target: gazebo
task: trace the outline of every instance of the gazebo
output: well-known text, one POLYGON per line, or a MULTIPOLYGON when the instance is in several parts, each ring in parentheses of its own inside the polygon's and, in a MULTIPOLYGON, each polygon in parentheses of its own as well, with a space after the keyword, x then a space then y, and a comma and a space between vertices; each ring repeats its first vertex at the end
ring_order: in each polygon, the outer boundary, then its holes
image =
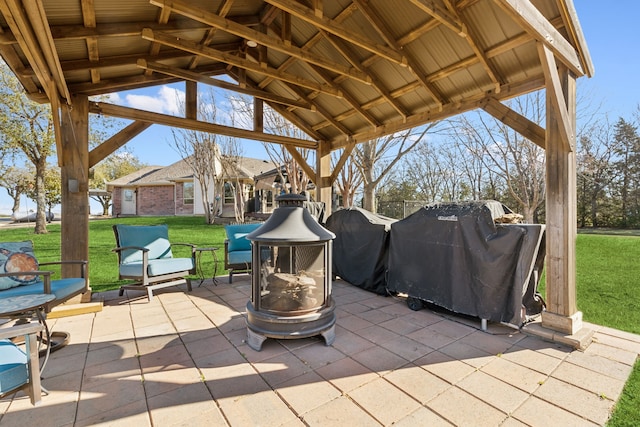
POLYGON ((478 108, 482 109, 546 150, 547 308, 541 320, 549 335, 573 336, 578 342, 586 336, 576 304, 575 248, 576 226, 576 175, 575 162, 576 78, 593 74, 592 62, 571 0, 192 0, 0 0, 1 55, 33 100, 51 104, 55 123, 57 154, 62 177, 62 259, 88 259, 88 169, 154 123, 236 137, 283 144, 314 181, 321 201, 329 202, 332 184, 355 144, 478 108), (197 83, 233 90, 254 97, 254 127, 250 130, 199 121, 197 113, 197 83), (90 96, 185 81, 186 117, 169 116, 90 100, 90 96), (546 124, 544 128, 507 107, 502 101, 540 89, 546 89, 546 124), (91 151, 88 144, 88 114, 101 114, 129 119, 132 123, 91 151), (304 140, 264 133, 262 113, 265 102, 310 136, 304 140), (307 164, 296 149, 302 147, 316 150, 316 165, 307 164), (332 171, 330 155, 343 148, 340 160, 332 171), (231 76, 237 84, 218 78, 220 74, 231 76))

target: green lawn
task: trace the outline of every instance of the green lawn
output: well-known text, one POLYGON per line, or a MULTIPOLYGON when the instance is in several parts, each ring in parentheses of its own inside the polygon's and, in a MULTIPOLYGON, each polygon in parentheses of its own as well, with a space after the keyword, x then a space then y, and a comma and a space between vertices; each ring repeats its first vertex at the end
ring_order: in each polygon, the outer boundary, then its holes
MULTIPOLYGON (((630 332, 640 334, 640 236, 628 233, 612 235, 608 234, 580 233, 576 244, 578 308, 583 312, 584 320, 630 332)), ((140 224, 169 224, 170 241, 189 243, 207 247, 216 246, 222 248, 218 255, 218 275, 224 274, 222 249, 225 235, 222 225, 207 225, 202 217, 170 217, 121 218, 90 221, 89 237, 90 281, 94 292, 118 288, 116 255, 110 250, 116 246, 111 226, 115 223, 140 224)), ((46 235, 33 235, 33 227, 3 229, 1 241, 33 240, 38 259, 42 261, 58 260, 60 256, 60 224, 50 224, 46 235)), ((608 426, 617 427, 640 425, 640 360, 635 366, 608 426)), ((204 263, 205 275, 209 276, 214 272, 211 261, 204 263)))

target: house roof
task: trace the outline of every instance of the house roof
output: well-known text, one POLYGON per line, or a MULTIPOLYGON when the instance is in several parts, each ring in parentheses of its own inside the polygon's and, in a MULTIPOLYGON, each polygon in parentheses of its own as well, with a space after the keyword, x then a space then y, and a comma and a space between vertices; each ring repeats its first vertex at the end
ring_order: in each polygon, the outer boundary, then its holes
MULTIPOLYGON (((1 54, 32 98, 47 102, 70 102, 71 94, 96 95, 188 80, 236 90, 264 100, 312 138, 309 143, 296 139, 281 139, 286 142, 317 149, 319 143, 328 144, 330 150, 451 116, 544 87, 549 55, 576 76, 593 75, 593 65, 571 0, 329 0, 303 3, 293 0, 91 0, 43 0, 36 2, 0 1, 1 54), (241 84, 231 84, 214 76, 227 74, 241 84)), ((154 123, 196 127, 196 121, 148 113, 98 102, 90 104, 90 111, 154 123)), ((264 132, 234 129, 233 136, 267 140, 264 132)), ((198 128, 230 133, 228 128, 197 124, 198 128)))
MULTIPOLYGON (((130 187, 160 185, 173 185, 174 181, 193 180, 194 175, 187 159, 183 159, 168 166, 150 166, 144 167, 137 171, 107 183, 107 189, 112 189, 115 187, 130 187)), ((238 163, 238 176, 229 177, 235 179, 248 179, 253 180, 254 176, 258 175, 274 168, 274 163, 270 161, 259 159, 244 157, 240 157, 238 163)))

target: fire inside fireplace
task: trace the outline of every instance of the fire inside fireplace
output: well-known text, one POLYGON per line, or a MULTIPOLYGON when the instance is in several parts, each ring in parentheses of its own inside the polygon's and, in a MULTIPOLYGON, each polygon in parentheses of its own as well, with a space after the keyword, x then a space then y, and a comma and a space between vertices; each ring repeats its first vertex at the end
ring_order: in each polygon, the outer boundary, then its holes
POLYGON ((304 196, 294 195, 283 195, 277 199, 279 206, 265 223, 246 237, 252 242, 252 296, 247 305, 247 321, 248 345, 259 352, 266 338, 287 339, 304 338, 321 334, 328 346, 335 340, 335 308, 331 296, 331 244, 335 235, 320 225, 303 206, 304 196))

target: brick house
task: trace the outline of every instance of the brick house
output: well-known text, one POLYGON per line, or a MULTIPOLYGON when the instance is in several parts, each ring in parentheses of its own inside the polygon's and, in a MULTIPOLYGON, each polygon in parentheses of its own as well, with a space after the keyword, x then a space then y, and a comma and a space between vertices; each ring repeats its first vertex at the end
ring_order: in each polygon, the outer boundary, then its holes
MULTIPOLYGON (((107 183, 107 190, 112 193, 112 215, 116 217, 121 216, 196 215, 204 215, 203 199, 199 185, 188 162, 183 159, 168 166, 148 166, 111 182, 107 183)), ((241 157, 233 177, 223 177, 216 187, 223 189, 220 194, 213 194, 213 185, 208 200, 218 199, 222 203, 217 215, 234 217, 234 190, 243 193, 243 199, 248 201, 245 206, 245 211, 252 211, 255 204, 255 177, 275 168, 273 163, 265 160, 241 157)), ((270 189, 262 189, 259 193, 261 198, 264 191, 270 193, 270 189)))

